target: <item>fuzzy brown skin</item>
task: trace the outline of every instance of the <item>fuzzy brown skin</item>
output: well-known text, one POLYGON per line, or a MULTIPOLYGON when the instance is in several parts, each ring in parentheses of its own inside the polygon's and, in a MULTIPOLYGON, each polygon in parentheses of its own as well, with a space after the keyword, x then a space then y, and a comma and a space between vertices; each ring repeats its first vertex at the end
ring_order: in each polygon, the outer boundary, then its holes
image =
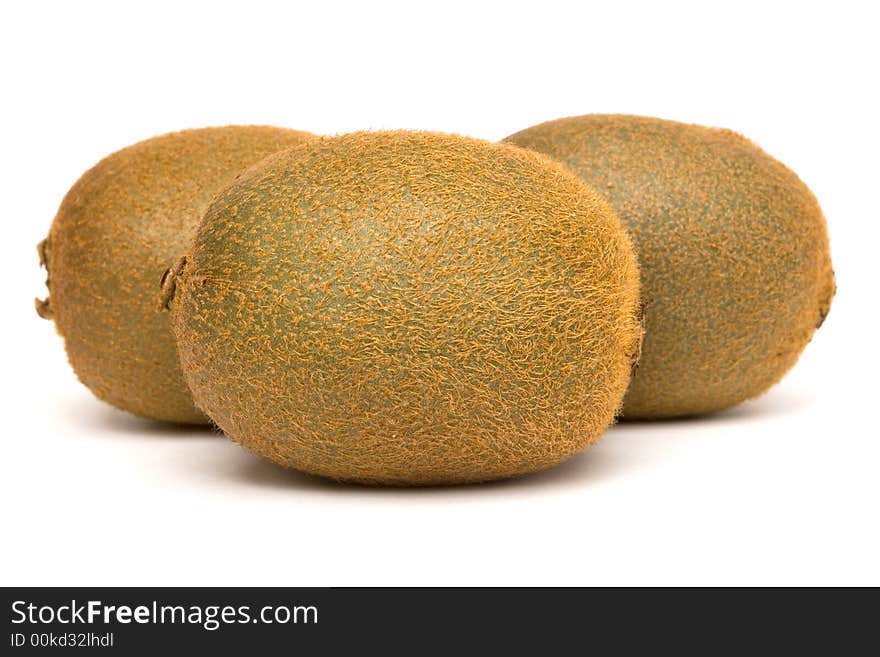
POLYGON ((641 360, 624 402, 624 418, 659 418, 699 414, 726 408, 763 393, 791 368, 829 309, 835 288, 825 219, 812 193, 795 174, 745 138, 730 131, 643 117, 615 115, 589 115, 548 122, 507 137, 506 142, 536 150, 562 162, 605 196, 628 227, 636 246, 642 274, 646 332, 641 360))
POLYGON ((232 180, 244 168, 285 147, 299 145, 314 135, 280 128, 253 126, 233 126, 176 132, 141 142, 108 156, 82 176, 64 198, 46 241, 40 244, 41 257, 48 270, 49 299, 36 303, 39 315, 55 319, 59 333, 64 337, 69 361, 82 382, 99 398, 142 417, 185 423, 209 423, 208 419, 195 407, 181 375, 168 315, 156 312, 156 290, 164 269, 188 248, 200 218, 214 193, 232 180))
POLYGON ((197 402, 235 442, 282 465, 334 479, 370 484, 425 485, 476 482, 513 476, 553 466, 590 444, 611 423, 623 396, 640 340, 637 263, 628 237, 609 205, 572 174, 543 156, 509 146, 435 133, 377 132, 325 138, 275 156, 233 183, 209 208, 176 286, 171 312, 184 372, 197 402))

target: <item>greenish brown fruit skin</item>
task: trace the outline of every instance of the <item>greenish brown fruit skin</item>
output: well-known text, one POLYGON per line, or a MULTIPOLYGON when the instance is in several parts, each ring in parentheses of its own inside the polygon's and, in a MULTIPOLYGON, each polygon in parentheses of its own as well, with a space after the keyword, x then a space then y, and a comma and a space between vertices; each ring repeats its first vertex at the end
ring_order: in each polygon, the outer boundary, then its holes
POLYGON ((624 402, 624 419, 688 416, 721 410, 763 393, 791 368, 828 312, 835 289, 825 218, 814 196, 793 172, 743 137, 731 131, 644 117, 617 115, 588 115, 547 122, 508 137, 503 141, 543 153, 564 164, 604 195, 628 228, 636 246, 642 277, 646 332, 641 358, 624 402))
POLYGON ((307 133, 265 126, 232 126, 181 131, 146 140, 110 155, 84 174, 65 196, 46 239, 40 246, 40 257, 48 272, 49 299, 36 302, 39 315, 53 319, 64 340, 69 360, 79 379, 99 398, 119 408, 147 418, 183 423, 208 424, 208 418, 196 408, 182 378, 168 315, 156 311, 156 292, 164 270, 187 249, 210 198, 245 168, 283 148, 298 145, 315 136, 307 133))
POLYGON ((523 474, 556 465, 595 440, 612 421, 621 402, 640 341, 637 263, 628 236, 610 207, 575 176, 547 158, 520 148, 436 133, 376 132, 324 138, 279 154, 247 172, 217 197, 206 213, 184 265, 178 266, 171 309, 183 370, 196 401, 234 442, 284 466, 342 481, 392 485, 438 485, 486 481, 523 474))

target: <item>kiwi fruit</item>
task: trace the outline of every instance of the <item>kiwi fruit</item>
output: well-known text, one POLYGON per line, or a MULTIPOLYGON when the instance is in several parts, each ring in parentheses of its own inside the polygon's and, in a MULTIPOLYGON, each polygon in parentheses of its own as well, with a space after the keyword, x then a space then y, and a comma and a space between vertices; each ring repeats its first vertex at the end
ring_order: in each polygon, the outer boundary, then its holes
POLYGON ((46 240, 39 245, 40 258, 48 273, 49 299, 36 301, 39 315, 54 319, 58 332, 63 336, 69 360, 79 379, 99 398, 119 408, 147 418, 185 423, 208 423, 208 419, 194 405, 181 374, 168 315, 156 312, 156 295, 160 279, 169 262, 187 249, 202 215, 214 193, 227 184, 246 167, 283 148, 298 145, 313 136, 307 133, 265 126, 232 126, 182 131, 143 141, 110 155, 86 172, 65 195, 46 240))
POLYGON ((638 267, 630 240, 611 207, 577 177, 549 159, 523 149, 457 136, 423 132, 385 131, 326 137, 272 156, 237 179, 214 199, 204 216, 191 249, 165 280, 184 375, 197 403, 236 443, 284 466, 338 480, 367 484, 433 485, 488 481, 552 467, 591 443, 610 423, 619 408, 641 340, 638 267))
POLYGON ((641 359, 623 404, 624 418, 659 418, 694 415, 723 409, 759 395, 779 380, 792 366, 828 312, 835 289, 825 218, 813 194, 790 169, 735 132, 644 117, 617 115, 586 115, 547 122, 508 137, 503 141, 540 152, 565 165, 606 197, 631 233, 639 258, 645 307, 645 339, 641 359))

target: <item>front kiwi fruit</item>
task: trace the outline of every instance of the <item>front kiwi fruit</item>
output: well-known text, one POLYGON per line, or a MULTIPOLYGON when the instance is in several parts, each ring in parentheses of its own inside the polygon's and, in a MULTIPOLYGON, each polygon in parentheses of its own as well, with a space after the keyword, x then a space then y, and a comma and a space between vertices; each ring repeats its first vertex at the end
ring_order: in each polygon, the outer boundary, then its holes
POLYGON ((210 204, 191 249, 165 280, 184 375, 197 403, 238 444, 285 466, 339 480, 368 484, 423 485, 477 482, 514 476, 554 466, 592 442, 612 422, 624 394, 641 339, 638 268, 629 238, 611 208, 577 177, 549 159, 523 149, 456 136, 416 132, 374 132, 324 138, 271 157, 233 182, 210 204))
POLYGON ((619 115, 589 115, 552 121, 524 130, 503 141, 543 153, 564 164, 607 198, 631 233, 639 258, 645 307, 645 339, 642 356, 623 405, 624 418, 658 418, 694 415, 726 408, 763 393, 790 369, 828 312, 835 289, 825 218, 813 194, 792 171, 735 132, 651 118, 619 115))
POLYGON ((195 406, 181 374, 168 316, 156 311, 156 288, 169 262, 185 251, 212 196, 245 168, 283 148, 298 145, 314 136, 307 133, 265 126, 232 126, 182 131, 146 140, 110 155, 84 174, 67 193, 53 222, 48 238, 39 245, 41 263, 48 269, 49 299, 36 301, 40 316, 54 318, 58 332, 63 336, 69 360, 80 380, 98 397, 119 408, 147 418, 185 423, 208 423, 206 416, 195 406))

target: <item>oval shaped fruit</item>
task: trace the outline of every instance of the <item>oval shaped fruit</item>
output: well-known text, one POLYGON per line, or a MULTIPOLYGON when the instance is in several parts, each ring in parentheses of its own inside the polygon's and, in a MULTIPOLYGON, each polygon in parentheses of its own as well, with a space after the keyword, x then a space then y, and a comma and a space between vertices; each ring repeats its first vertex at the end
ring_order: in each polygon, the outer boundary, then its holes
POLYGON ((825 220, 814 196, 795 174, 745 138, 730 131, 637 116, 590 115, 547 122, 508 137, 505 141, 546 154, 567 166, 604 195, 628 227, 636 246, 642 275, 646 333, 641 359, 624 402, 624 418, 656 418, 691 415, 722 409, 763 393, 790 369, 828 312, 835 288, 825 220))
POLYGON ((58 331, 63 336, 69 360, 79 379, 99 398, 142 417, 186 423, 208 423, 208 419, 194 406, 181 374, 168 316, 156 311, 156 288, 169 262, 187 249, 201 217, 214 193, 230 181, 246 167, 283 148, 300 144, 313 136, 307 133, 265 126, 232 126, 182 131, 146 140, 110 155, 84 174, 67 193, 53 222, 48 238, 40 245, 41 260, 47 268, 50 298, 36 303, 42 317, 54 317, 58 331))
POLYGON ((619 406, 640 341, 637 264, 628 237, 610 207, 575 176, 543 156, 509 146, 435 133, 375 132, 327 138, 278 154, 238 179, 210 205, 184 266, 178 268, 171 314, 185 376, 197 402, 235 442, 282 465, 340 480, 372 484, 418 485, 478 482, 526 473, 555 465, 592 442, 612 420, 619 406))

